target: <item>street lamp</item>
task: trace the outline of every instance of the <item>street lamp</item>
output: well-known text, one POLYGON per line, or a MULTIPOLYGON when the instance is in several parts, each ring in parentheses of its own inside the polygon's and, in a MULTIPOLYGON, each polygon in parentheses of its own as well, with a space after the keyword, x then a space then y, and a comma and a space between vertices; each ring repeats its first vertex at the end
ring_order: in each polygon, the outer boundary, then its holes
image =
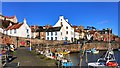
POLYGON ((31 37, 30 40, 30 46, 29 50, 31 51, 32 50, 31 45, 31 37))
MULTIPOLYGON (((30 36, 30 47, 29 50, 31 51, 33 49, 31 48, 31 36, 30 36)), ((31 31, 30 31, 31 32, 31 31)), ((31 33, 30 34, 31 34, 31 33)))

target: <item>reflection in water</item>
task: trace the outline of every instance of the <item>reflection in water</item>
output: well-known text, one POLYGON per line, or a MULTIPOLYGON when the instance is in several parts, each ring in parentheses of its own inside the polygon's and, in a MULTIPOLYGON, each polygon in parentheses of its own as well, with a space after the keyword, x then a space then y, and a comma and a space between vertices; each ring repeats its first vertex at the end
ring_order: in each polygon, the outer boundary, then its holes
MULTIPOLYGON (((103 56, 103 54, 107 51, 100 51, 99 54, 97 54, 87 53, 87 61, 89 62, 93 62, 97 61, 97 59, 103 56)), ((73 66, 78 66, 78 64, 80 64, 80 58, 81 54, 79 53, 72 53, 71 55, 70 53, 70 58, 73 63, 73 66)), ((115 58, 119 65, 120 67, 120 51, 114 51, 115 58)), ((83 66, 87 66, 86 60, 86 56, 84 55, 82 60, 82 64, 81 65, 83 66)))

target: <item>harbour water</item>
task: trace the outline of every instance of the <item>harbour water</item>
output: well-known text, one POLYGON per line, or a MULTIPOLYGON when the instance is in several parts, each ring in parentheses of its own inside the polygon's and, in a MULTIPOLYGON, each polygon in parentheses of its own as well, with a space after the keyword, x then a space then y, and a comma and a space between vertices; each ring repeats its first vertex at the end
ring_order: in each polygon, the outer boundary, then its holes
MULTIPOLYGON (((73 63, 73 66, 79 66, 81 63, 81 66, 87 66, 87 63, 90 62, 96 62, 98 58, 99 58, 107 51, 100 51, 99 54, 87 53, 87 57, 85 56, 86 54, 82 57, 82 62, 79 61, 81 61, 80 58, 80 56, 83 54, 77 53, 73 53, 69 55, 70 58, 73 63), (87 60, 86 61, 86 59, 87 59, 87 60)), ((114 51, 115 58, 119 65, 120 67, 120 51, 114 51)))

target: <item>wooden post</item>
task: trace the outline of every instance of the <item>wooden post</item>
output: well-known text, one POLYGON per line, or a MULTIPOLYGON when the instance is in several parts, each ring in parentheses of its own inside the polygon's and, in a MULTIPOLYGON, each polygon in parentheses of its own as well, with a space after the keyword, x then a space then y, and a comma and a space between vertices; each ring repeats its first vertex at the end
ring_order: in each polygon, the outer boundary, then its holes
POLYGON ((88 63, 87 52, 86 53, 86 63, 88 63))
POLYGON ((82 68, 82 62, 85 50, 85 47, 83 50, 83 53, 81 57, 80 58, 80 68, 82 68))
POLYGON ((2 52, 1 44, 0 47, 0 68, 2 68, 2 55, 1 50, 2 52))

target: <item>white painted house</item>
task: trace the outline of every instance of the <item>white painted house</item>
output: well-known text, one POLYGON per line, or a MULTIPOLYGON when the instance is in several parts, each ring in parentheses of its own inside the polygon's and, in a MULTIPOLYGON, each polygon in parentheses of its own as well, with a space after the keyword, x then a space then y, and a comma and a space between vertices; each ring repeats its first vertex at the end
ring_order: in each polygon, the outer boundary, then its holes
POLYGON ((51 30, 53 31, 46 31, 46 40, 49 40, 47 39, 51 40, 67 40, 71 42, 74 42, 74 28, 72 28, 72 26, 68 21, 68 19, 64 19, 64 17, 62 16, 60 16, 58 22, 53 26, 53 30, 54 28, 58 31, 51 30), (55 28, 60 28, 58 30, 55 28), (49 33, 49 34, 48 35, 48 33, 49 33), (56 34, 58 35, 55 35, 56 34), (52 39, 52 37, 53 37, 53 38, 52 39), (57 36, 57 39, 56 38, 57 36))
POLYGON ((11 24, 4 30, 4 34, 6 34, 12 36, 22 37, 31 38, 31 30, 27 23, 26 19, 24 17, 24 19, 23 23, 17 23, 13 25, 11 24))
POLYGON ((78 32, 74 32, 74 36, 76 40, 79 40, 80 38, 80 33, 78 32))
POLYGON ((46 29, 46 40, 63 40, 59 37, 63 36, 61 34, 61 27, 51 27, 53 28, 46 29))

